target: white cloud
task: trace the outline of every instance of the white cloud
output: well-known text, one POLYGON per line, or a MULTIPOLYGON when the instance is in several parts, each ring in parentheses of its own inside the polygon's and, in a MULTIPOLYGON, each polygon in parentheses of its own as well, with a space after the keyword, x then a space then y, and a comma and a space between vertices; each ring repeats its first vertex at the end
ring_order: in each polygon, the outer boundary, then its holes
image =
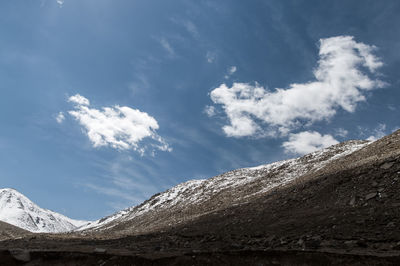
POLYGON ((284 135, 301 126, 308 126, 317 121, 326 120, 334 116, 339 108, 349 112, 354 112, 358 103, 366 100, 364 92, 382 87, 386 84, 378 79, 369 78, 367 71, 374 73, 383 64, 372 52, 377 48, 361 43, 355 42, 352 36, 340 36, 320 40, 319 55, 320 59, 314 73, 315 80, 304 83, 293 83, 287 89, 277 88, 271 91, 261 86, 257 83, 253 85, 246 83, 235 83, 229 88, 225 83, 211 91, 210 98, 216 104, 220 104, 228 117, 229 123, 223 127, 224 133, 230 137, 235 137, 269 135, 284 135))
POLYGON ((161 38, 160 41, 161 46, 167 51, 170 56, 174 56, 175 55, 175 51, 174 50, 170 44, 165 38, 161 38))
POLYGON ((94 108, 90 108, 89 100, 78 94, 69 98, 68 101, 75 103, 75 109, 67 112, 72 116, 84 127, 88 136, 94 147, 109 146, 116 149, 123 150, 133 149, 143 154, 146 148, 138 144, 145 139, 151 139, 153 143, 150 146, 165 151, 171 151, 169 145, 155 132, 159 127, 157 121, 151 116, 144 112, 124 106, 103 107, 101 111, 94 108))
POLYGON ((57 0, 57 3, 61 9, 62 5, 63 7, 64 1, 64 0, 57 0))
POLYGON ((90 104, 89 100, 86 98, 78 94, 75 95, 68 98, 68 102, 72 102, 79 105, 85 106, 89 106, 90 104))
POLYGON ((228 71, 230 75, 231 75, 237 71, 237 67, 236 66, 232 66, 228 69, 230 70, 228 71))
POLYGON ((211 117, 215 115, 216 114, 215 107, 213 106, 206 106, 204 109, 204 113, 209 117, 211 117))
POLYGON ((325 148, 338 143, 339 142, 330 135, 321 135, 320 133, 313 131, 306 131, 295 134, 289 134, 289 140, 283 143, 282 146, 285 150, 285 152, 303 155, 320 149, 325 148))
POLYGON ((65 119, 64 113, 63 112, 59 112, 56 117, 56 119, 57 123, 61 124, 65 119))

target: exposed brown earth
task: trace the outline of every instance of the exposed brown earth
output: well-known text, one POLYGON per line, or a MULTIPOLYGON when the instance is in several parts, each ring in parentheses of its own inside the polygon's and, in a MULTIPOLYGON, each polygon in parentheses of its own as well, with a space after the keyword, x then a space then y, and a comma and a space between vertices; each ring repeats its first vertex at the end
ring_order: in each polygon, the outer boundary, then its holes
POLYGON ((132 221, 104 230, 85 235, 77 234, 49 235, 44 234, 29 236, 19 239, 0 241, 0 259, 8 265, 126 265, 336 265, 400 265, 400 165, 400 130, 347 156, 331 162, 317 171, 303 175, 294 182, 265 193, 260 193, 233 205, 215 209, 168 226, 145 228, 151 221, 142 221, 136 224, 132 221), (126 235, 121 235, 134 225, 141 226, 145 234, 134 233, 126 235))
POLYGON ((14 226, 4 222, 0 221, 0 241, 2 240, 16 238, 31 235, 31 233, 18 227, 14 226))

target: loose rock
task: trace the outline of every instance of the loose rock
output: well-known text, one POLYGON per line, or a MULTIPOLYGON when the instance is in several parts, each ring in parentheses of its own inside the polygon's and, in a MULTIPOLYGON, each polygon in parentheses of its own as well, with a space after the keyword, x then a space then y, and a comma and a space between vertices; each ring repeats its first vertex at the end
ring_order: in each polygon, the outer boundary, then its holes
POLYGON ((16 260, 24 262, 29 262, 31 259, 30 252, 27 250, 17 249, 19 250, 10 250, 10 253, 16 260))
POLYGON ((96 253, 106 253, 106 249, 102 248, 95 248, 94 251, 96 253))
POLYGON ((383 164, 379 167, 383 169, 388 169, 392 167, 394 164, 394 162, 387 162, 383 164))
POLYGON ((365 196, 365 199, 368 200, 372 199, 372 198, 376 197, 377 193, 375 192, 371 193, 370 193, 365 196))

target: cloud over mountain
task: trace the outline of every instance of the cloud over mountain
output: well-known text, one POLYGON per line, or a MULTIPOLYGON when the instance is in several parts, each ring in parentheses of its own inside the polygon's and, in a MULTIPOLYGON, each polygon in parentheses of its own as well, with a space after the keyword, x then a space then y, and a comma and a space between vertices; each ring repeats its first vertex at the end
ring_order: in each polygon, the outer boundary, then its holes
POLYGON ((321 135, 320 133, 313 131, 307 131, 294 134, 289 134, 289 140, 284 142, 282 145, 287 153, 300 154, 305 154, 313 152, 320 149, 328 147, 335 144, 340 143, 330 135, 321 135))

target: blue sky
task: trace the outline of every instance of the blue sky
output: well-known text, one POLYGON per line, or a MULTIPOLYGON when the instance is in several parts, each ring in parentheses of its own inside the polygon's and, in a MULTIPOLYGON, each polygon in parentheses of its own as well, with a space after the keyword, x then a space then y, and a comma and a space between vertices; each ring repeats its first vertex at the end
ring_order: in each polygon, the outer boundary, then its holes
POLYGON ((0 124, 0 187, 14 187, 40 205, 76 219, 98 219, 115 211, 141 202, 154 194, 187 180, 211 177, 231 169, 253 166, 297 156, 312 150, 349 139, 373 139, 389 133, 399 127, 400 9, 399 1, 180 1, 79 0, 18 0, 0 2, 0 124))

